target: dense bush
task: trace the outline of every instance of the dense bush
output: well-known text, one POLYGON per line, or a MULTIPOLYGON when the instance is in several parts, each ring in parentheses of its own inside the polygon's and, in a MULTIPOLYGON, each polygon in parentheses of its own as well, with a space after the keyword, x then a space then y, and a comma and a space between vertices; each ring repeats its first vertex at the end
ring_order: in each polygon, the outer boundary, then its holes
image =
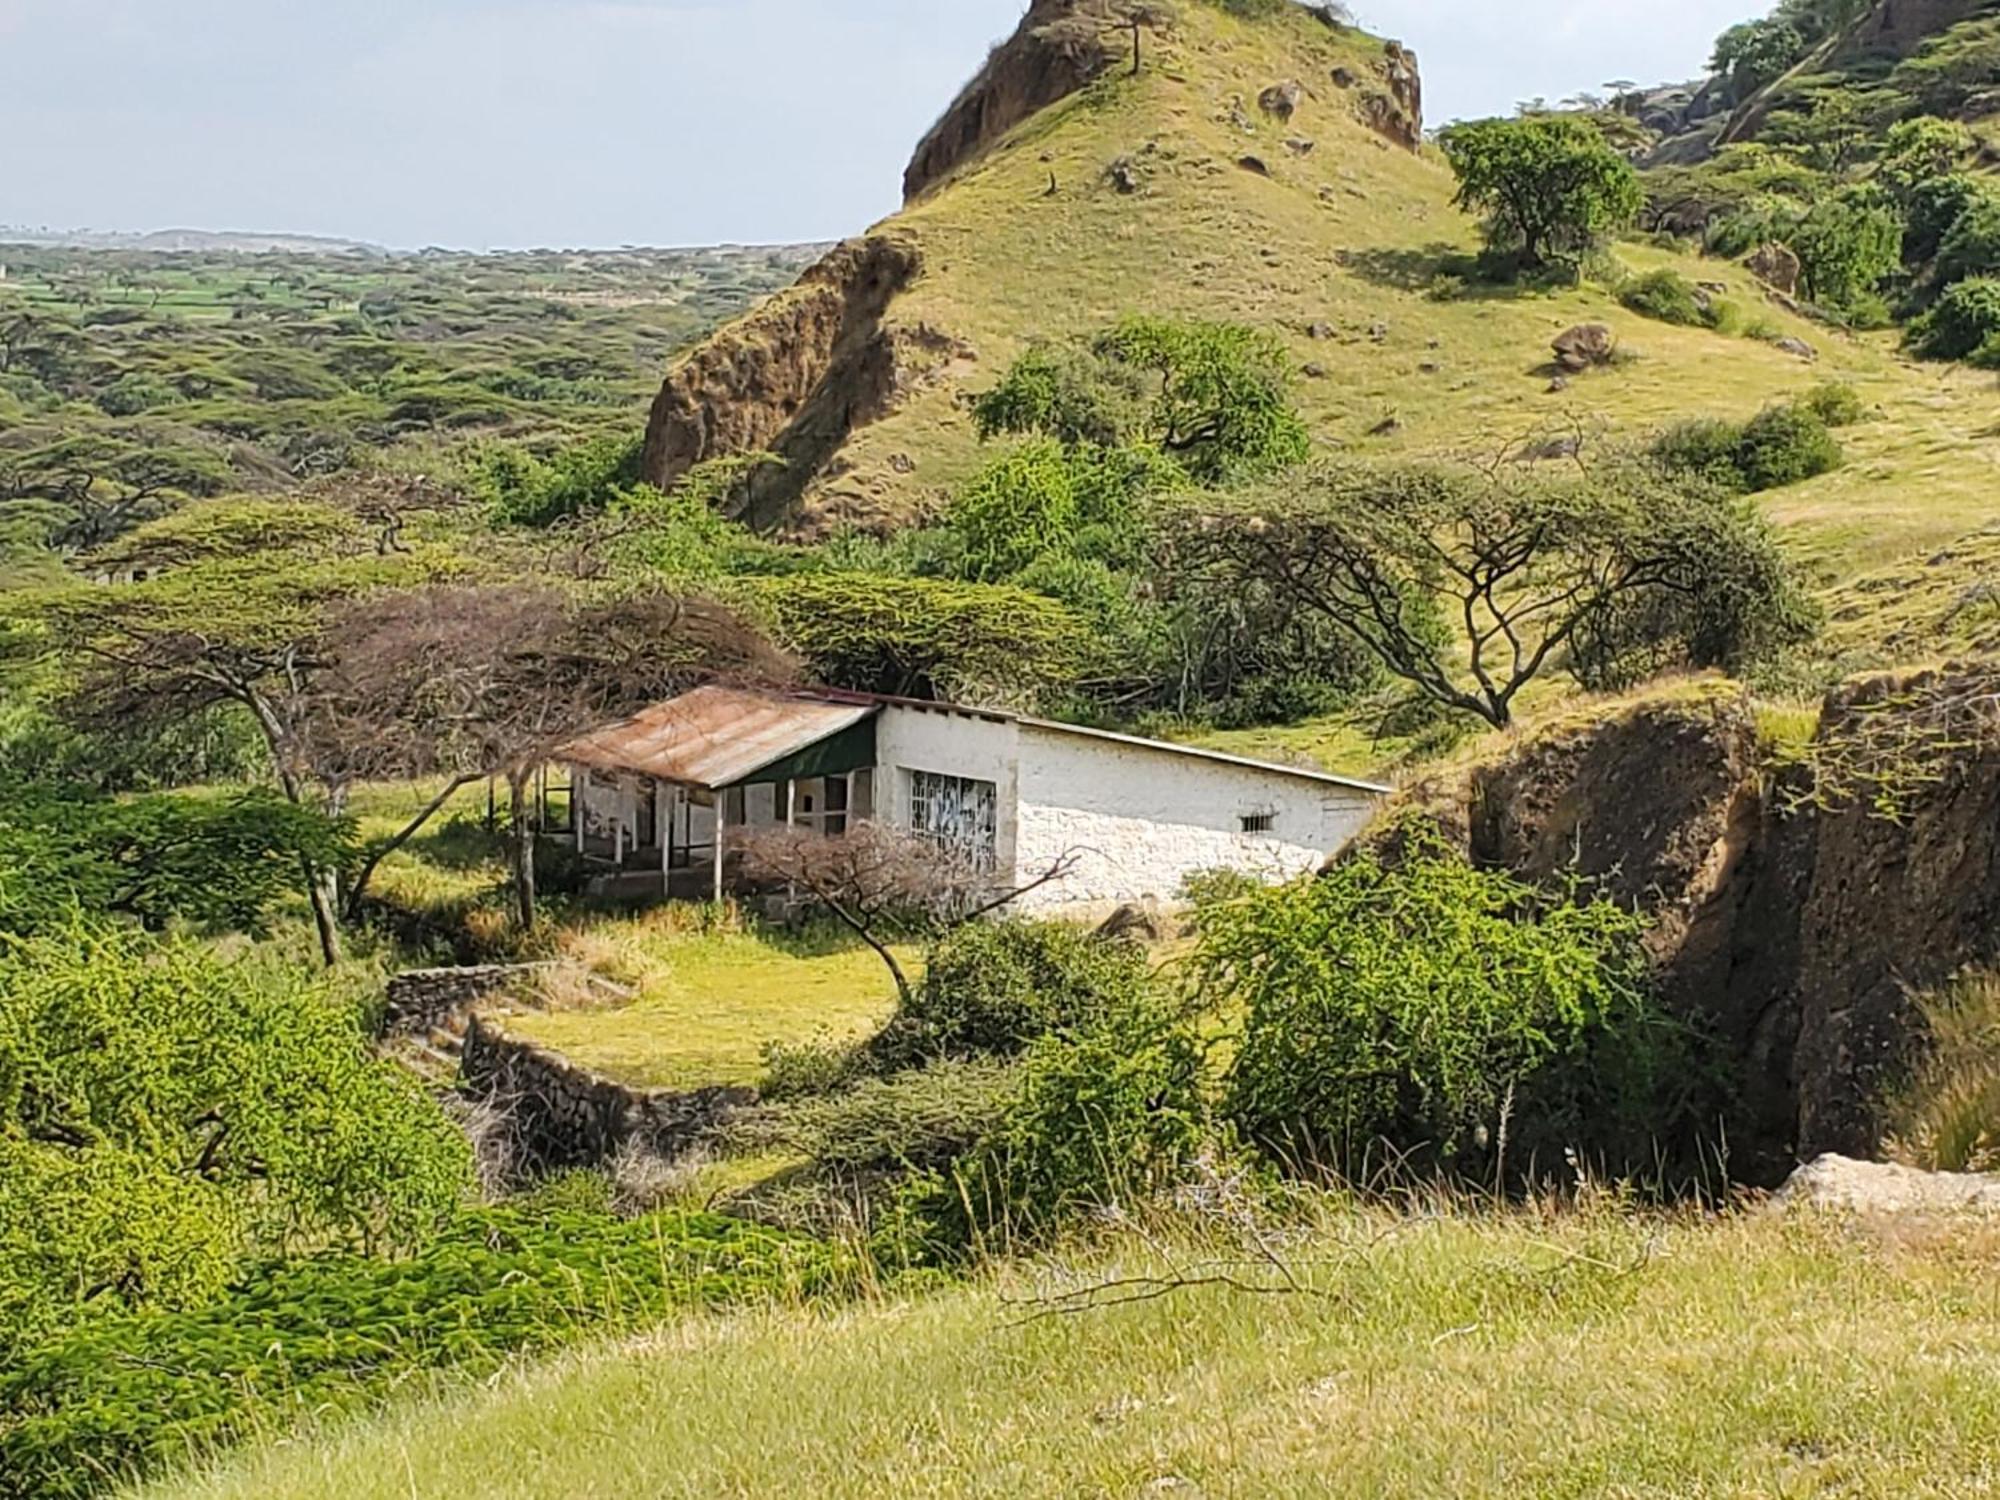
POLYGON ((456 1205, 471 1183, 467 1144, 413 1077, 370 1050, 354 1007, 291 970, 257 959, 227 963, 199 944, 151 942, 136 934, 79 930, 0 946, 0 1362, 41 1330, 118 1308, 187 1306, 216 1289, 243 1256, 305 1245, 389 1248, 421 1236, 456 1205))
POLYGON ((982 439, 1004 434, 1041 435, 1068 445, 1149 446, 1167 455, 1196 483, 1214 485, 1268 473, 1305 458, 1310 445, 1306 426, 1291 404, 1289 364, 1283 345, 1267 333, 1234 324, 1181 322, 1135 317, 1117 324, 1085 345, 1031 349, 973 409, 982 439))
POLYGON ((680 1308, 817 1294, 841 1284, 839 1255, 827 1245, 708 1215, 665 1215, 628 1222, 586 1212, 491 1209, 470 1213, 412 1258, 392 1260, 334 1253, 252 1269, 215 1301, 185 1311, 142 1313, 87 1325, 38 1349, 0 1374, 0 1494, 15 1500, 84 1500, 127 1475, 156 1471, 246 1436, 379 1399, 431 1371, 489 1374, 513 1354, 550 1347, 591 1332, 637 1329, 680 1308))
POLYGON ((642 441, 632 437, 610 436, 565 448, 546 460, 513 445, 495 447, 484 455, 475 472, 475 486, 492 508, 495 519, 505 524, 545 527, 565 518, 604 510, 615 496, 639 482, 642 441))
POLYGON ((1504 875, 1476 869, 1417 825, 1394 864, 1364 852, 1321 877, 1200 906, 1197 973, 1210 1004, 1244 1010, 1244 1037, 1228 1081, 1228 1110, 1247 1136, 1270 1151, 1362 1178, 1385 1161, 1474 1172, 1556 1170, 1566 1149, 1629 1163, 1679 1126, 1669 1091, 1680 1063, 1679 1033, 1660 1018, 1648 996, 1639 917, 1579 892, 1540 893, 1504 875))
POLYGON ((1791 228, 1785 238, 1801 262, 1801 289, 1806 299, 1829 311, 1850 316, 1872 313, 1872 301, 1882 283, 1901 265, 1904 227, 1899 216, 1884 205, 1851 195, 1826 198, 1814 204, 1791 228))
POLYGON ((1969 278, 2000 276, 2000 193, 1989 189, 1971 199, 1942 237, 1931 273, 1934 284, 1946 287, 1969 278))
POLYGON ((1139 1205, 1182 1180, 1212 1138, 1201 1041, 1182 1010, 1150 986, 1140 986, 1071 1030, 1047 1032, 1034 1041, 1018 1066, 1015 1092, 998 1125, 948 1169, 912 1178, 878 1243, 893 1253, 953 1256, 966 1250, 1005 1251, 1023 1248, 1061 1232, 1091 1214, 1139 1205))
POLYGON ((1072 1029, 1103 1015, 1130 1007, 1150 984, 1145 950, 1127 941, 1100 938, 1074 925, 1058 922, 1010 920, 972 924, 950 933, 927 955, 925 973, 911 1000, 868 1045, 876 1064, 891 1069, 918 1065, 930 1059, 1017 1055, 1044 1034, 1072 1029))
POLYGON ((1819 414, 1805 405, 1780 405, 1767 408, 1745 426, 1735 461, 1747 489, 1753 493, 1795 484, 1839 468, 1843 460, 1842 449, 1819 414))
POLYGON ((1911 326, 1909 337, 1914 352, 1931 359, 1970 359, 1987 367, 2000 368, 2000 277, 1969 278, 1948 288, 1932 309, 1911 326))
POLYGON ((1681 326, 1715 327, 1714 302, 1704 297, 1693 283, 1669 268, 1661 268, 1637 278, 1625 286, 1619 293, 1621 303, 1629 310, 1657 320, 1681 326))
POLYGON ((1693 475, 1739 493, 1754 493, 1789 485, 1832 471, 1844 461, 1842 448, 1830 429, 1829 417, 1846 420, 1855 407, 1833 387, 1824 393, 1817 391, 1800 403, 1771 406, 1747 423, 1737 424, 1717 419, 1698 419, 1676 425, 1659 435, 1650 446, 1651 456, 1669 471, 1693 475))
POLYGON ((731 1146, 756 1150, 782 1149, 806 1159, 816 1170, 839 1177, 940 1168, 962 1155, 998 1125, 1016 1090, 1016 1071, 1012 1063, 989 1058, 955 1061, 939 1060, 879 1077, 845 1071, 834 1086, 765 1108, 729 1129, 731 1146))
POLYGON ((0 790, 0 931, 26 934, 66 927, 77 912, 126 915, 155 930, 179 919, 210 930, 261 931, 268 910, 283 897, 302 892, 305 868, 336 865, 351 847, 351 829, 269 792, 250 792, 215 801, 164 793, 115 801, 27 786, 0 790))
POLYGON ((820 680, 851 689, 925 698, 970 694, 1003 695, 1032 700, 1068 686, 1081 675, 1096 646, 1082 620, 1058 602, 1016 587, 845 572, 804 574, 755 580, 746 588, 746 597, 769 615, 780 639, 803 658, 820 680))

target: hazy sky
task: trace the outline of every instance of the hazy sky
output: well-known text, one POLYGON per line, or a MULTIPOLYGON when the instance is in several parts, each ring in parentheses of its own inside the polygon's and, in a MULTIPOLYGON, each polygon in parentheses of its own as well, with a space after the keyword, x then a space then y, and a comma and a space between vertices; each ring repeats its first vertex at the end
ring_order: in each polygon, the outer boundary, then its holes
MULTIPOLYGON (((405 247, 660 244, 823 239, 853 232, 895 207, 901 169, 918 137, 1024 9, 1023 0, 0 0, 0 223, 130 229, 188 226, 326 233, 405 247)), ((1762 6, 1753 0, 1361 0, 1361 19, 1420 51, 1432 120, 1505 111, 1520 97, 1561 95, 1623 75, 1650 81, 1694 74, 1721 28, 1762 6)))

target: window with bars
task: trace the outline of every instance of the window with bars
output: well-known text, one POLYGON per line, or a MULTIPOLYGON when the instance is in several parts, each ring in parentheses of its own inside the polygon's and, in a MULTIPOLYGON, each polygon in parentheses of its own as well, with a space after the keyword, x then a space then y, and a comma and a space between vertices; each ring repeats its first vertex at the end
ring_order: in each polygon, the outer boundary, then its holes
POLYGON ((1275 832, 1276 814, 1266 812, 1243 815, 1240 820, 1242 833, 1251 835, 1275 832))
POLYGON ((922 771, 910 772, 909 826, 914 833, 934 840, 942 848, 968 855, 983 869, 993 869, 997 863, 997 787, 996 783, 922 771))

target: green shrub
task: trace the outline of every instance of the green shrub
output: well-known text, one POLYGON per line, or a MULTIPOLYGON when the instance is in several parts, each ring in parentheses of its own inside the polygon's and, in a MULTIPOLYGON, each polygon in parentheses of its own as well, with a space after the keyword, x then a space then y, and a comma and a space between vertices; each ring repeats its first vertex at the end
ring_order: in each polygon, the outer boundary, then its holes
POLYGON ((1829 428, 1835 429, 1859 423, 1866 417, 1866 407, 1858 391, 1846 382, 1822 380, 1798 403, 1829 428))
MULTIPOLYGON (((570 516, 597 513, 638 482, 643 442, 632 436, 609 436, 562 450, 546 460, 516 446, 499 446, 484 454, 475 467, 474 484, 490 505, 495 519, 503 524, 544 527, 570 516)), ((414 420, 406 410, 415 399, 406 395, 393 419, 414 420)), ((459 392, 460 397, 471 400, 471 393, 459 392)))
POLYGON ((1711 304, 1707 303, 1694 284, 1671 269, 1661 268, 1631 281, 1619 293, 1621 304, 1635 313, 1671 324, 1694 327, 1713 326, 1711 304))
POLYGON ((1843 460, 1842 450, 1819 415, 1803 406, 1781 405, 1767 408, 1745 426, 1736 462, 1751 493, 1792 485, 1838 468, 1843 460))
POLYGON ((1671 427, 1655 438, 1648 450, 1652 458, 1669 471, 1688 474, 1739 493, 1755 493, 1796 483, 1837 469, 1845 459, 1823 411, 1844 418, 1852 408, 1851 394, 1822 389, 1798 403, 1770 407, 1744 425, 1713 419, 1697 419, 1671 427))
POLYGON ((1927 359, 1964 359, 1977 357, 1985 346, 2000 336, 2000 277, 1969 278, 1948 288, 1931 310, 1911 326, 1908 339, 1915 352, 1927 359))
POLYGON ((1037 347, 1017 361, 999 387, 979 399, 972 414, 983 440, 1005 433, 1050 437, 1066 445, 1149 447, 1166 454, 1194 482, 1208 486, 1271 472, 1303 459, 1309 450, 1308 429, 1290 402, 1289 360, 1282 344, 1267 333, 1237 325, 1132 317, 1081 345, 1037 347))
POLYGON ((1150 985, 1146 953, 1134 943, 1098 937, 1072 924, 1047 921, 1007 920, 971 924, 948 935, 927 954, 924 978, 909 1001, 868 1045, 877 1064, 895 1070, 934 1059, 1016 1055, 1044 1034, 1071 1029, 1108 1012, 1130 1006, 1150 985))
POLYGON ((839 1177, 941 1168, 967 1151, 998 1125, 1016 1090, 1014 1064, 988 1058, 965 1061, 936 1061, 881 1077, 849 1077, 840 1088, 770 1106, 729 1129, 731 1145, 754 1150, 783 1150, 806 1158, 816 1170, 839 1177))
POLYGON ((0 789, 0 929, 22 935, 67 927, 74 911, 127 916, 154 930, 179 919, 211 931, 261 932, 267 911, 283 897, 302 892, 304 868, 337 866, 351 849, 352 829, 269 792, 251 792, 215 801, 165 794, 114 800, 30 787, 0 789))
POLYGON ((1029 1047, 1016 1071, 1013 1096, 997 1126, 948 1169, 914 1177, 902 1194, 903 1217, 878 1238, 878 1247, 893 1236, 902 1242, 885 1248, 905 1258, 1016 1250, 1046 1241, 1089 1215, 1141 1205, 1183 1180, 1212 1137, 1205 1087, 1205 1052, 1186 1016, 1159 993, 1143 987, 1071 1031, 1045 1033, 1029 1047))
POLYGON ((1922 265, 1935 259, 1947 235, 1975 205, 1995 197, 1993 188, 1977 177, 1964 173, 1951 173, 1918 184, 1911 193, 1906 211, 1905 260, 1912 265, 1922 265))
POLYGON ((807 662, 817 679, 851 689, 930 699, 976 694, 1036 699, 1067 688, 1080 677, 1098 646, 1083 620, 1054 600, 1013 586, 888 577, 856 572, 828 572, 749 580, 743 587, 747 599, 769 616, 779 638, 807 662))
POLYGON ((1228 1079, 1227 1110, 1249 1139, 1282 1156, 1315 1162, 1358 1181, 1385 1160, 1457 1171, 1557 1170, 1567 1148, 1622 1165, 1644 1158, 1654 1136, 1672 1136, 1681 1124, 1666 1087, 1680 1066, 1679 1031, 1662 1020, 1648 997, 1641 920, 1610 902, 1571 892, 1541 893, 1499 873, 1477 870, 1421 825, 1411 826, 1395 864, 1368 852, 1345 860, 1328 874, 1198 908, 1197 978, 1210 1005, 1244 1010, 1244 1039, 1228 1079))
POLYGON ((1654 459, 1670 471, 1696 476, 1734 491, 1743 491, 1745 482, 1736 462, 1744 434, 1743 425, 1716 418, 1697 418, 1674 425, 1657 436, 1648 449, 1654 459))
POLYGON ((189 1311, 132 1315, 85 1326, 38 1349, 0 1374, 0 1489, 18 1500, 84 1500, 129 1475, 157 1472, 250 1435, 379 1400, 432 1371, 490 1374, 513 1354, 556 1346, 590 1332, 636 1330, 681 1308, 832 1292, 843 1279, 838 1256, 829 1246, 709 1215, 664 1215, 628 1222, 591 1214, 493 1209, 468 1214, 453 1228, 406 1261, 333 1254, 255 1269, 217 1301, 189 1311))
POLYGON ((260 960, 224 961, 203 945, 84 929, 0 946, 0 1365, 9 1344, 91 1311, 180 1305, 201 1299, 242 1256, 306 1245, 390 1248, 419 1238, 456 1207, 472 1181, 467 1143, 413 1076, 369 1048, 355 1007, 306 976, 260 960))

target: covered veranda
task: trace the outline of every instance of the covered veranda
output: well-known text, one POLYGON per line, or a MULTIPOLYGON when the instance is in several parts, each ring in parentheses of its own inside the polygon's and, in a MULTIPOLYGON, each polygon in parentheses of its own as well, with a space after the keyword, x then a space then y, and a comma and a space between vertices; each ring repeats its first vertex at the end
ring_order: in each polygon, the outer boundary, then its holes
POLYGON ((557 750, 544 795, 544 835, 571 839, 578 854, 601 879, 635 895, 650 886, 667 899, 720 900, 740 887, 731 838, 774 826, 804 827, 834 836, 873 816, 878 704, 868 701, 712 686, 698 689, 572 741, 557 750))

